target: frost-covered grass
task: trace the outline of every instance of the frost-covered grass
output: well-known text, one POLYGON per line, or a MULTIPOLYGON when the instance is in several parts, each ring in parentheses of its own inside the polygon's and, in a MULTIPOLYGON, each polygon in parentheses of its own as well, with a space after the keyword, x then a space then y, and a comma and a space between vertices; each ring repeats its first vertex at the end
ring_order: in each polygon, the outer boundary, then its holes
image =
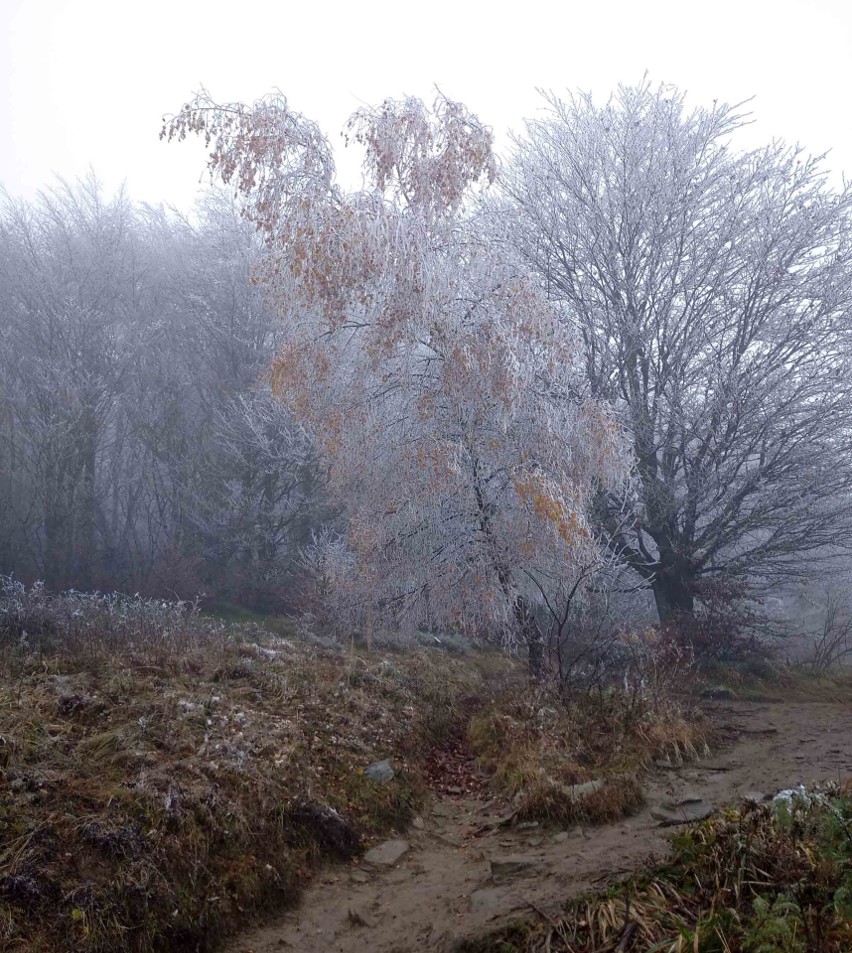
POLYGON ((125 655, 144 655, 149 658, 171 652, 181 652, 201 641, 208 645, 217 639, 221 642, 225 628, 220 621, 200 617, 198 603, 147 598, 116 593, 89 593, 72 590, 54 594, 39 583, 29 588, 12 577, 0 576, 0 648, 4 653, 21 656, 59 652, 67 657, 89 660, 112 655, 117 651, 125 655))
POLYGON ((0 611, 0 950, 46 951, 85 950, 94 953, 202 948, 264 907, 293 900, 321 858, 354 852, 371 832, 403 827, 422 791, 416 765, 453 725, 458 700, 481 690, 482 678, 475 664, 461 667, 440 652, 421 650, 386 659, 379 655, 367 658, 290 641, 253 626, 231 627, 197 618, 189 607, 77 594, 58 596, 17 590, 0 611), (363 776, 366 765, 390 755, 399 771, 393 781, 377 786, 363 776))

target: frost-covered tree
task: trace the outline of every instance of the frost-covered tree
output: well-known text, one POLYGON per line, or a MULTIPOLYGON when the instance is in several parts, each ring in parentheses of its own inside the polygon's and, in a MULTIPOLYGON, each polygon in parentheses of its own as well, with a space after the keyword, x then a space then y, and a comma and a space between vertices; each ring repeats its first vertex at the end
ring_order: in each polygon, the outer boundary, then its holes
POLYGON ((612 546, 652 587, 661 619, 692 611, 712 577, 757 582, 813 570, 813 560, 848 542, 852 509, 852 382, 849 359, 852 326, 852 189, 829 187, 822 161, 779 143, 750 151, 736 151, 734 135, 747 119, 738 108, 720 104, 688 111, 681 92, 645 84, 622 88, 602 107, 588 95, 546 97, 550 113, 526 126, 504 185, 519 250, 565 318, 583 337, 587 378, 595 396, 615 404, 631 438, 637 468, 628 493, 610 491, 602 498, 601 517, 612 546))
POLYGON ((123 421, 138 343, 135 227, 135 213, 125 193, 106 201, 92 175, 75 188, 64 182, 42 195, 34 206, 4 197, 0 212, 0 284, 5 343, 1 360, 0 404, 5 425, 0 433, 0 452, 9 459, 4 496, 7 508, 6 535, 20 560, 27 550, 48 584, 90 586, 98 575, 100 540, 105 534, 102 511, 122 475, 125 448, 123 421))
POLYGON ((268 371, 279 337, 279 323, 249 279, 259 250, 255 229, 243 219, 231 196, 221 190, 208 191, 190 219, 167 215, 160 225, 170 255, 169 322, 153 343, 154 358, 144 395, 150 422, 145 438, 167 476, 166 525, 172 536, 171 548, 197 564, 198 585, 222 598, 268 611, 281 610, 281 598, 288 599, 297 548, 309 538, 312 522, 319 518, 320 484, 309 443, 280 402, 271 400, 268 371))
POLYGON ((581 348, 500 233, 482 233, 464 212, 465 197, 495 176, 490 132, 460 105, 439 97, 432 112, 414 98, 358 112, 348 124, 349 136, 365 148, 366 189, 348 194, 335 185, 333 156, 324 135, 278 96, 249 105, 216 105, 203 93, 164 125, 168 139, 201 133, 211 150, 210 169, 242 194, 246 214, 266 237, 266 255, 257 276, 283 320, 284 338, 271 372, 274 390, 310 432, 328 464, 330 492, 347 510, 345 539, 325 539, 321 561, 338 603, 358 619, 396 627, 447 626, 466 631, 498 631, 529 646, 532 668, 541 666, 541 618, 560 619, 580 577, 601 558, 586 517, 590 501, 601 487, 618 493, 626 470, 621 435, 604 404, 585 397, 579 385, 581 348))
POLYGON ((30 203, 0 193, 0 571, 45 581, 52 588, 113 588, 216 598, 278 609, 287 597, 299 544, 308 538, 317 482, 308 444, 285 410, 269 397, 268 367, 274 353, 278 324, 248 280, 258 238, 225 192, 210 192, 191 218, 134 205, 123 191, 107 197, 93 175, 77 183, 59 182, 30 203))

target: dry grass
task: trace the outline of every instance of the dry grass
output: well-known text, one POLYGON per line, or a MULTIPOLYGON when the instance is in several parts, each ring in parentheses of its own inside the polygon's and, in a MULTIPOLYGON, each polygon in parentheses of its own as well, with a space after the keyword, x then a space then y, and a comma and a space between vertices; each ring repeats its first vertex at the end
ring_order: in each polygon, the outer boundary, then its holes
POLYGON ((193 607, 79 594, 60 596, 25 590, 7 580, 0 612, 0 951, 122 953, 209 949, 264 909, 292 902, 322 860, 353 855, 371 835, 404 828, 425 791, 423 767, 435 751, 465 733, 497 790, 514 798, 519 815, 565 822, 605 820, 632 810, 642 797, 637 777, 649 757, 688 755, 701 743, 701 731, 681 705, 659 692, 605 690, 568 701, 557 692, 531 692, 521 669, 501 654, 458 656, 422 648, 368 655, 326 647, 252 626, 201 619, 193 607), (398 772, 391 782, 376 784, 363 774, 367 764, 390 756, 398 772), (589 797, 575 798, 569 786, 595 778, 607 781, 589 797))
POLYGON ((357 851, 365 834, 405 824, 421 791, 416 764, 452 726, 459 701, 482 688, 477 667, 425 649, 389 659, 361 657, 300 644, 250 630, 218 628, 175 646, 134 647, 5 655, 0 698, 0 950, 147 952, 160 949, 202 949, 262 906, 290 901, 321 858, 357 851), (368 763, 389 755, 400 769, 392 781, 378 786, 362 774, 368 763))
POLYGON ((774 664, 763 660, 762 664, 745 667, 717 665, 705 674, 706 685, 715 689, 728 692, 734 697, 750 701, 790 701, 828 703, 846 701, 852 692, 852 667, 839 667, 832 671, 815 674, 806 667, 774 664))
POLYGON ((631 813, 642 804, 641 774, 653 758, 664 757, 676 761, 692 758, 706 750, 709 730, 695 711, 673 696, 652 700, 617 689, 579 694, 567 702, 563 694, 542 689, 535 693, 512 691, 494 697, 470 723, 469 740, 483 767, 492 775, 496 787, 514 798, 519 818, 551 821, 563 825, 581 822, 600 823, 631 813), (603 781, 600 786, 577 787, 591 781, 603 781))

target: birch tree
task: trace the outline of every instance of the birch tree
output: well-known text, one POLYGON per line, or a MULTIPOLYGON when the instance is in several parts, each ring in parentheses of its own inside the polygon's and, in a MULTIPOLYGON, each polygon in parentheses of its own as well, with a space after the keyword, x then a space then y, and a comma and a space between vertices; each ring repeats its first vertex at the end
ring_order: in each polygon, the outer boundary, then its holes
POLYGON ((238 189, 247 216, 266 237, 266 255, 257 276, 283 320, 284 340, 272 368, 273 390, 311 434, 328 467, 330 491, 347 515, 345 539, 326 541, 324 565, 338 600, 352 623, 368 618, 392 627, 447 626, 467 632, 488 629, 528 644, 533 670, 542 667, 541 618, 560 615, 582 574, 600 558, 587 516, 589 501, 602 486, 616 492, 625 474, 625 455, 619 430, 604 404, 587 398, 580 387, 579 345, 501 235, 483 235, 465 212, 465 198, 488 184, 496 175, 490 131, 460 105, 440 97, 431 112, 418 100, 391 101, 355 114, 347 128, 350 141, 364 147, 365 189, 347 194, 335 182, 333 154, 321 131, 277 96, 248 105, 218 105, 202 94, 164 124, 167 139, 201 133, 211 150, 210 171, 238 189))
POLYGON ((630 436, 637 467, 628 493, 604 493, 599 515, 612 547, 652 587, 661 619, 691 612, 712 577, 758 584, 805 573, 849 538, 852 479, 852 376, 848 359, 852 322, 852 190, 829 186, 823 161, 777 142, 751 151, 737 151, 735 134, 749 119, 740 108, 722 104, 689 110, 677 89, 624 86, 603 106, 587 95, 546 96, 547 112, 519 137, 503 193, 516 222, 517 247, 563 316, 583 337, 586 376, 595 396, 614 403, 630 436))

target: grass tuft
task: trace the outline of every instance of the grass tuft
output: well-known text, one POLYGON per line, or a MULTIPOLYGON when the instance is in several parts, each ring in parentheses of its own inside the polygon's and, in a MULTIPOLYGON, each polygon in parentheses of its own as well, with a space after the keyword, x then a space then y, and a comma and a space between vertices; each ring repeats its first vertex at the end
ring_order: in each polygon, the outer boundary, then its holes
POLYGON ((469 723, 469 744, 496 788, 514 798, 518 819, 547 821, 564 825, 605 822, 632 813, 642 804, 641 775, 653 758, 664 757, 680 761, 704 752, 709 730, 693 711, 674 698, 649 702, 614 688, 601 693, 580 693, 570 702, 561 693, 542 689, 535 693, 508 691, 493 698, 469 723))

